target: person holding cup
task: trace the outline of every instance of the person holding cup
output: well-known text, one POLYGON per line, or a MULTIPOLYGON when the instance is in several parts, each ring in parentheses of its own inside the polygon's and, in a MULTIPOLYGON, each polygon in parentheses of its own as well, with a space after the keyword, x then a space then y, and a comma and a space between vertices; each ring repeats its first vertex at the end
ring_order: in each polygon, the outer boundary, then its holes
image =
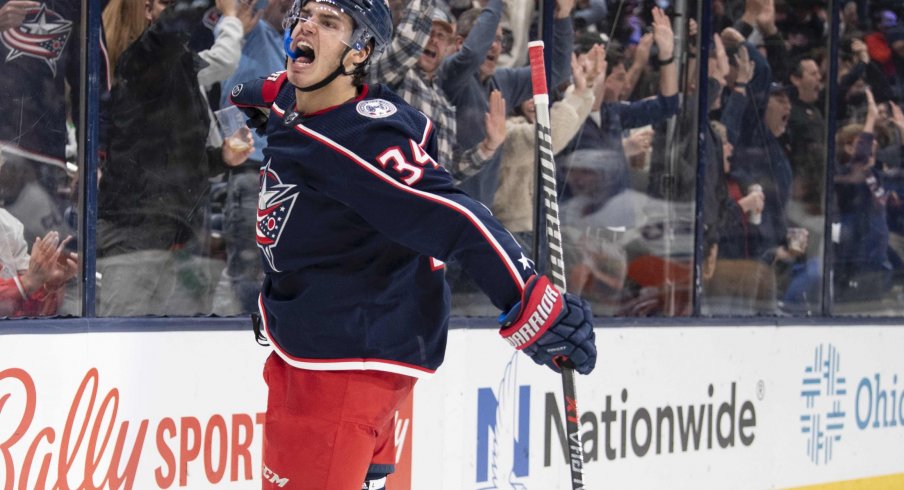
POLYGON ((731 174, 731 159, 734 148, 729 139, 726 127, 720 122, 714 121, 710 123, 714 133, 721 141, 722 147, 723 169, 725 176, 725 183, 730 201, 720 234, 718 254, 721 259, 752 259, 758 237, 758 228, 761 223, 766 198, 761 184, 755 183, 748 185, 745 193, 744 188, 731 174))

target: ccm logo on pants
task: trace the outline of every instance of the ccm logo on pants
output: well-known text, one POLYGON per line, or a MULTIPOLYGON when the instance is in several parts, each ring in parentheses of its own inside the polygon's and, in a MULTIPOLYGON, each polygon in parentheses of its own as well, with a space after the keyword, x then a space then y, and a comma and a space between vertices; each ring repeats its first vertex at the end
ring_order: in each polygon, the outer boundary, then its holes
POLYGON ((274 472, 264 465, 262 472, 262 478, 266 481, 273 483, 282 488, 286 486, 289 481, 289 478, 281 478, 274 472))

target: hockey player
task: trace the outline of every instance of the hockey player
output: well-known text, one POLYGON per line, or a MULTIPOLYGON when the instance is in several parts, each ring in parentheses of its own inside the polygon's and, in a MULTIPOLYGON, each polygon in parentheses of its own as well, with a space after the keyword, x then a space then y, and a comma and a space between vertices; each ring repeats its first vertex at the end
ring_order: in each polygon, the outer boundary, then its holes
POLYGON ((436 139, 430 120, 383 86, 363 84, 367 63, 384 49, 393 36, 389 10, 383 0, 296 0, 285 21, 286 71, 233 87, 231 99, 265 125, 268 142, 261 171, 257 234, 266 272, 259 301, 263 330, 275 349, 263 368, 269 391, 263 446, 263 488, 351 490, 383 488, 394 463, 392 419, 395 410, 412 389, 416 379, 430 375, 442 362, 446 343, 450 295, 440 261, 457 260, 503 313, 500 333, 511 345, 558 372, 558 363, 568 358, 578 372, 588 374, 595 366, 596 352, 589 305, 579 298, 557 291, 546 277, 538 276, 519 246, 484 206, 455 188, 449 174, 435 161, 436 139), (254 112, 269 108, 267 119, 254 112))

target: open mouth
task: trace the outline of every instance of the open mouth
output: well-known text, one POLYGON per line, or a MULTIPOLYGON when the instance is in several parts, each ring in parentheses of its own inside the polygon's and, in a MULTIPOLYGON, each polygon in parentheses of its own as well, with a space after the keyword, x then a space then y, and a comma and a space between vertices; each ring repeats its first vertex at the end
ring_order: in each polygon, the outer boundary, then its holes
POLYGON ((438 54, 434 51, 429 49, 424 49, 423 54, 428 57, 432 59, 435 59, 437 55, 438 54))
POLYGON ((295 56, 295 62, 305 64, 309 64, 313 62, 315 58, 315 55, 313 47, 303 41, 299 41, 296 45, 294 52, 295 56))
POLYGON ((496 62, 497 57, 494 55, 487 55, 486 58, 486 60, 492 62, 496 62))

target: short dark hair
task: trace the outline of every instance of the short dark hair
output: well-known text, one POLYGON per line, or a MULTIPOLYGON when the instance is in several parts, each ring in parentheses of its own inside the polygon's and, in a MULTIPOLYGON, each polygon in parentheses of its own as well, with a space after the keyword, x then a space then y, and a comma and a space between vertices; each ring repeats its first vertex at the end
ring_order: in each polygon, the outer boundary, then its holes
POLYGON ((854 31, 845 34, 842 38, 839 47, 839 56, 844 61, 850 61, 854 60, 854 56, 852 46, 854 40, 863 40, 864 34, 859 31, 854 31))
POLYGON ((610 42, 610 43, 606 50, 607 76, 611 74, 614 69, 619 65, 623 65, 625 61, 625 56, 621 47, 615 42, 610 42))
POLYGON ((362 87, 365 83, 368 73, 368 69, 369 61, 364 61, 366 62, 356 65, 351 74, 352 78, 352 85, 357 88, 362 87))
POLYGON ((808 54, 798 56, 792 60, 791 69, 789 73, 789 81, 792 76, 800 79, 803 75, 803 70, 802 63, 806 61, 812 61, 818 65, 817 61, 813 56, 808 54))
POLYGON ((600 44, 608 49, 610 42, 608 35, 602 33, 585 31, 576 34, 574 44, 574 53, 580 55, 589 52, 594 45, 600 44))
POLYGON ((455 34, 462 37, 466 37, 469 33, 483 9, 474 7, 464 12, 458 17, 455 29, 455 34))

